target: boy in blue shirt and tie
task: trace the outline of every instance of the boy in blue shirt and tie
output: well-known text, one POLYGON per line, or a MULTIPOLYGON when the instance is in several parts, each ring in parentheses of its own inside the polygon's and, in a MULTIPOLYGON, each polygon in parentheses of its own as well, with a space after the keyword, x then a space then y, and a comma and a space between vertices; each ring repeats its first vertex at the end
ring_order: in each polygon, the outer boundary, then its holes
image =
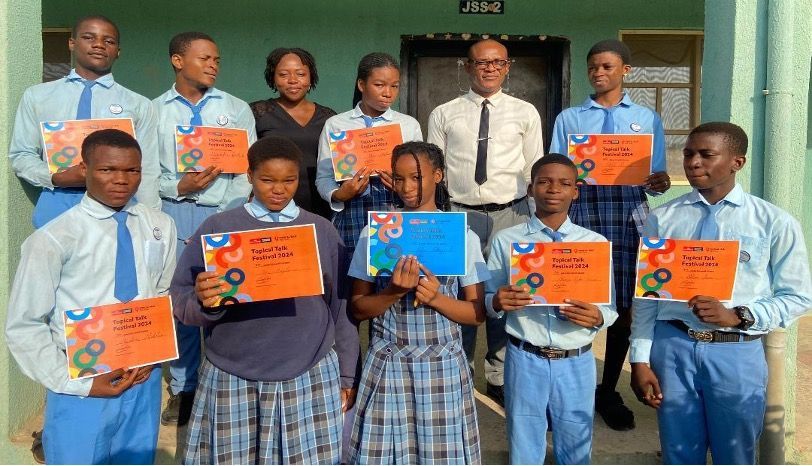
POLYGON ((556 242, 585 242, 606 241, 605 237, 572 223, 567 214, 571 203, 578 195, 576 166, 564 155, 550 153, 533 164, 528 194, 535 200, 536 210, 533 216, 525 223, 497 232, 492 240, 488 266, 492 277, 486 284, 486 305, 488 313, 500 319, 507 312, 506 329, 509 339, 505 365, 505 402, 510 459, 511 464, 544 464, 546 449, 547 412, 552 423, 554 453, 558 464, 585 464, 590 462, 594 410, 595 362, 591 351, 592 341, 599 330, 612 324, 618 318, 614 305, 595 305, 571 298, 566 307, 540 306, 527 307, 534 301, 524 287, 509 284, 511 243, 556 242))
POLYGON ((175 266, 175 227, 170 217, 133 200, 141 179, 141 157, 138 142, 125 132, 110 129, 93 132, 83 142, 80 168, 87 190, 80 203, 33 233, 23 244, 21 258, 10 295, 6 333, 8 346, 23 373, 47 388, 43 438, 45 456, 49 464, 149 464, 153 462, 157 442, 160 407, 160 371, 151 366, 134 369, 121 368, 92 378, 69 380, 63 313, 67 310, 153 297, 167 293, 175 266))
POLYGON ((644 236, 673 239, 734 240, 740 241, 740 254, 732 301, 723 303, 713 296, 696 296, 687 302, 636 300, 634 304, 630 360, 632 364, 632 386, 639 400, 657 410, 663 460, 667 464, 705 464, 708 448, 715 464, 754 464, 757 442, 762 430, 766 403, 767 367, 761 337, 777 327, 786 327, 812 306, 812 287, 804 238, 799 223, 785 211, 744 191, 734 176, 745 165, 748 139, 742 128, 731 123, 711 121, 692 129, 683 151, 685 173, 694 190, 652 211, 647 220, 644 236))

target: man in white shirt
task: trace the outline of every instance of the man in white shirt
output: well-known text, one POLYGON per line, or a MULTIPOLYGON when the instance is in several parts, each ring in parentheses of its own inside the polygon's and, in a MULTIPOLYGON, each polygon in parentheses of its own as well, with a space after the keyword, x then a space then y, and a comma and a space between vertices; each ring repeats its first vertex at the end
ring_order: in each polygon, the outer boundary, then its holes
MULTIPOLYGON (((510 62, 506 48, 495 40, 485 39, 470 46, 466 67, 471 87, 468 93, 442 105, 433 110, 429 118, 427 140, 443 149, 447 165, 446 176, 453 210, 468 212, 468 224, 480 238, 483 254, 487 259, 493 234, 502 229, 526 222, 530 212, 526 191, 533 163, 544 154, 540 115, 532 104, 505 94, 501 90, 502 84, 510 69, 510 62)), ((506 339, 504 319, 489 318, 486 323, 488 346, 485 363, 485 375, 488 395, 503 405, 503 371, 506 339)), ((476 337, 476 327, 464 327, 463 338, 468 360, 472 360, 476 337)))

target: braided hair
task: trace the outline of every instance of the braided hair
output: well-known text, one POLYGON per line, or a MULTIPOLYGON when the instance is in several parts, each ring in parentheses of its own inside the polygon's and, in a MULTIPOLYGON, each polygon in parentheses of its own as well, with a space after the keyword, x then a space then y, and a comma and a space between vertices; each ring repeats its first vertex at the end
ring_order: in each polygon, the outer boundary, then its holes
POLYGON ((440 182, 436 184, 435 193, 435 202, 438 209, 445 211, 450 210, 450 196, 445 181, 445 160, 442 150, 437 146, 430 143, 419 141, 411 141, 396 146, 393 150, 391 162, 393 174, 397 160, 402 156, 411 155, 414 159, 417 167, 418 179, 418 205, 422 202, 423 197, 422 188, 422 181, 423 175, 419 159, 419 155, 424 155, 432 165, 431 170, 440 169, 442 174, 442 178, 440 182))

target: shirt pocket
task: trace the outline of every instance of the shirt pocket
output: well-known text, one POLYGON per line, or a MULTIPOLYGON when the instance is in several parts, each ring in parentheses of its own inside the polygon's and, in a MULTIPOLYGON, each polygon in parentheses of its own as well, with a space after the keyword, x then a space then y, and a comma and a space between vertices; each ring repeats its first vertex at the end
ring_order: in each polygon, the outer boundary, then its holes
POLYGON ((167 246, 162 241, 149 239, 149 240, 145 241, 144 250, 146 266, 151 277, 155 280, 159 279, 163 271, 164 265, 164 259, 166 254, 167 246))
POLYGON ((732 237, 740 241, 739 262, 740 270, 759 274, 765 270, 768 253, 769 239, 765 237, 740 235, 733 234, 732 237))

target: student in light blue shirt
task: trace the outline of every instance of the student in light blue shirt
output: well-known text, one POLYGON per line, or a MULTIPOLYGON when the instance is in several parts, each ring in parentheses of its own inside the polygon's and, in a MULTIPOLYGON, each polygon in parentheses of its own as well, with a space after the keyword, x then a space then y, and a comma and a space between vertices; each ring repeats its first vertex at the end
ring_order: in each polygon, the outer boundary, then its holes
MULTIPOLYGON (((585 464, 590 461, 594 410, 595 362, 591 349, 592 341, 599 330, 612 324, 617 318, 614 304, 596 305, 577 300, 577 295, 565 301, 571 306, 530 306, 533 302, 526 288, 509 284, 511 243, 556 242, 587 242, 606 241, 605 237, 572 223, 567 214, 571 203, 578 195, 576 166, 565 155, 548 154, 533 164, 528 194, 535 200, 536 212, 527 222, 497 232, 492 240, 488 266, 492 276, 486 285, 486 307, 490 315, 499 318, 506 315, 506 330, 509 340, 505 365, 505 402, 510 460, 511 464, 544 464, 546 450, 547 412, 552 423, 554 453, 558 464, 585 464)), ((613 304, 614 294, 610 281, 610 296, 613 304)))
MULTIPOLYGON (((169 57, 175 73, 175 83, 171 88, 152 102, 158 117, 158 137, 161 169, 160 192, 163 202, 163 210, 175 220, 178 232, 178 257, 182 253, 188 240, 204 220, 211 215, 244 204, 251 190, 245 174, 223 174, 218 167, 211 166, 198 173, 180 173, 177 166, 175 131, 177 125, 190 125, 246 129, 249 145, 256 141, 256 132, 253 114, 247 103, 214 87, 219 70, 220 55, 217 45, 210 36, 199 32, 185 32, 174 36, 169 45, 169 57)), ((187 423, 196 386, 198 369, 200 362, 200 328, 176 322, 180 358, 170 363, 169 402, 160 419, 164 425, 187 423)))
POLYGON ((156 118, 148 100, 115 82, 110 70, 119 55, 119 32, 114 23, 102 16, 87 16, 77 22, 68 43, 76 66, 65 78, 32 86, 26 90, 18 106, 8 155, 15 174, 32 185, 42 189, 33 214, 33 225, 38 228, 80 202, 85 192, 84 179, 79 168, 74 167, 52 175, 43 157, 43 143, 40 128, 40 122, 98 118, 102 119, 123 118, 132 119, 138 141, 143 150, 142 165, 142 180, 136 195, 138 201, 152 208, 159 209, 158 178, 160 172, 155 138, 156 118))
POLYGON ((642 402, 657 409, 663 459, 666 464, 704 464, 709 447, 715 464, 754 464, 756 448, 764 423, 767 371, 761 336, 778 327, 786 327, 812 307, 812 291, 807 252, 800 224, 785 211, 744 191, 735 179, 736 172, 745 165, 748 140, 743 130, 734 124, 713 122, 700 125, 692 130, 683 149, 685 173, 694 190, 652 211, 645 227, 644 236, 671 239, 736 240, 740 241, 740 254, 732 300, 724 303, 712 296, 696 296, 687 302, 636 300, 634 305, 630 361, 632 365, 632 388, 642 402))

